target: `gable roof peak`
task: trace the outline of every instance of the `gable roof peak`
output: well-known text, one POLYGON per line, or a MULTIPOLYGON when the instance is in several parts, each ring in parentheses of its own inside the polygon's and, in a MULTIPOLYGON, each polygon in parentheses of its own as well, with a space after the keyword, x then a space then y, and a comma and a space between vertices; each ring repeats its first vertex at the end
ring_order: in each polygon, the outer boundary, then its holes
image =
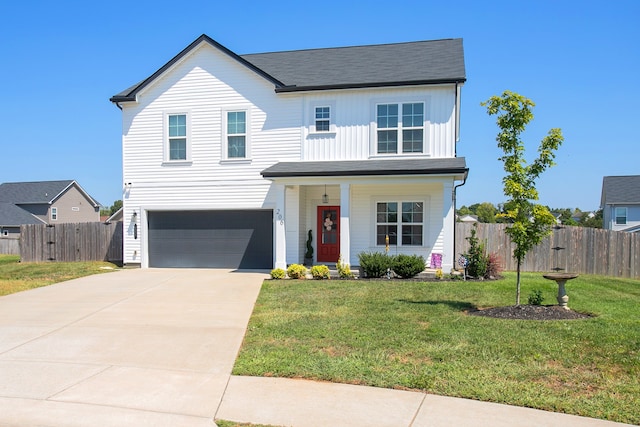
POLYGON ((136 101, 138 93, 166 72, 174 65, 203 43, 208 44, 274 84, 276 92, 310 91, 321 90, 403 86, 464 83, 466 79, 462 39, 456 38, 381 44, 307 49, 238 55, 206 35, 203 34, 148 78, 110 98, 117 106, 121 102, 136 101))

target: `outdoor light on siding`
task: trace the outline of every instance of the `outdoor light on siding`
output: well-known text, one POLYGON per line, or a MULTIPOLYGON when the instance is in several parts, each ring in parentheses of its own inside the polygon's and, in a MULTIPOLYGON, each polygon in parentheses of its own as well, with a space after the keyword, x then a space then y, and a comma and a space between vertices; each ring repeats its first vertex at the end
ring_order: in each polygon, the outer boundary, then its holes
POLYGON ((323 204, 327 204, 329 200, 326 190, 326 183, 325 185, 325 189, 324 193, 322 197, 322 202, 323 204))
POLYGON ((134 239, 137 240, 138 236, 138 226, 136 221, 137 217, 137 212, 135 211, 133 211, 132 218, 133 225, 133 229, 134 239))

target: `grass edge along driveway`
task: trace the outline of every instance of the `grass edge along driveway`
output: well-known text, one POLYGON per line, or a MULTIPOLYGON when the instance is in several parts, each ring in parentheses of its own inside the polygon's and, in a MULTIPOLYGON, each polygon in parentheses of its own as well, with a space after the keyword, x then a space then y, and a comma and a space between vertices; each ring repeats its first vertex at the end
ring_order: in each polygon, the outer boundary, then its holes
POLYGON ((20 263, 20 256, 12 255, 0 255, 0 296, 8 295, 14 293, 23 291, 90 275, 112 271, 118 268, 113 264, 106 262, 54 262, 32 263, 20 263))
MULTIPOLYGON (((468 282, 358 281, 266 280, 261 290, 233 374, 240 375, 294 377, 399 389, 419 390, 435 394, 503 403, 640 425, 640 319, 640 281, 597 276, 581 276, 568 284, 569 306, 574 310, 595 315, 587 320, 535 321, 496 319, 466 315, 467 310, 513 304, 515 292, 515 273, 505 273, 505 278, 496 281, 468 282)), ((525 273, 522 291, 524 302, 532 291, 540 290, 545 299, 543 304, 556 304, 557 284, 542 278, 541 273, 525 273)))

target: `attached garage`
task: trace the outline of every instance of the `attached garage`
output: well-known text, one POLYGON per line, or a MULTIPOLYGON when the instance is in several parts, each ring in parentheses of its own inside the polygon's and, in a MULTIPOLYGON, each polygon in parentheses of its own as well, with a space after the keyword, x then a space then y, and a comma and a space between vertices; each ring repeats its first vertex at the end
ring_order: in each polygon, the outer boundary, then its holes
POLYGON ((148 211, 148 250, 150 267, 180 268, 229 268, 252 269, 271 269, 273 265, 273 214, 271 210, 231 210, 227 211, 148 211))

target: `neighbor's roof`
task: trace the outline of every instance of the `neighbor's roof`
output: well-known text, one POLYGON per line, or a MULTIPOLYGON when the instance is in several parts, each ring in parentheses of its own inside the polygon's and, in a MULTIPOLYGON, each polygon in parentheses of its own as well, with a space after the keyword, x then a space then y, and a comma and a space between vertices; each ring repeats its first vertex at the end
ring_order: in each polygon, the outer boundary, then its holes
POLYGON ((466 80, 462 38, 387 44, 303 50, 237 55, 204 34, 197 39, 147 79, 113 96, 110 100, 114 102, 135 101, 137 93, 152 82, 202 43, 207 43, 255 72, 275 85, 276 92, 283 92, 371 87, 416 85, 447 83, 460 83, 466 80))
POLYGON ((412 159, 337 161, 316 161, 280 162, 262 171, 261 174, 266 178, 303 177, 358 176, 377 176, 424 175, 453 174, 465 176, 468 172, 464 156, 455 158, 428 159, 412 159))
POLYGON ((95 208, 100 204, 83 190, 77 182, 73 180, 61 180, 59 181, 19 182, 0 184, 0 202, 7 202, 19 205, 22 204, 49 204, 56 200, 61 195, 70 187, 75 184, 82 193, 93 203, 95 208))
POLYGON ((630 176, 604 176, 603 181, 601 200, 601 206, 616 204, 640 204, 640 175, 634 175, 630 176))
POLYGON ((17 227, 23 224, 43 224, 45 222, 21 208, 9 202, 0 202, 0 226, 11 227, 17 227))

